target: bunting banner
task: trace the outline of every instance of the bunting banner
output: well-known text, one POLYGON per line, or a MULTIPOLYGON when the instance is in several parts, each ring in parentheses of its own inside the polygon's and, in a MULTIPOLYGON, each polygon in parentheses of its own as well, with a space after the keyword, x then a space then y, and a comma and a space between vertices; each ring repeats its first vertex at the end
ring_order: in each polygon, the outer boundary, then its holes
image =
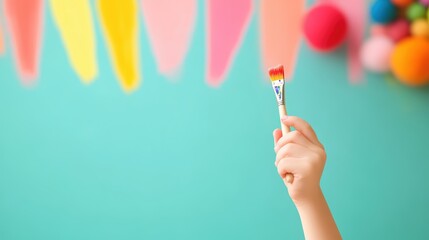
POLYGON ((265 0, 260 2, 260 18, 261 44, 263 65, 265 71, 269 68, 281 64, 283 64, 285 68, 285 75, 286 81, 290 80, 294 71, 302 32, 302 21, 305 8, 305 1, 303 0, 286 1, 282 0, 265 0))
POLYGON ((207 81, 210 86, 217 87, 221 85, 231 65, 235 55, 240 46, 250 20, 253 8, 253 0, 236 0, 232 1, 228 0, 208 0, 207 3, 207 55, 207 81))
POLYGON ((10 35, 13 52, 18 71, 24 85, 30 85, 34 84, 38 74, 40 52, 42 40, 43 26, 43 0, 4 0, 4 13, 9 31, 10 35))
POLYGON ((159 73, 169 76, 176 75, 183 63, 190 44, 195 25, 197 14, 197 0, 191 0, 171 1, 169 0, 142 0, 141 2, 143 17, 149 39, 157 64, 159 73))
POLYGON ((90 83, 97 76, 97 66, 94 31, 93 23, 89 1, 85 0, 50 0, 52 13, 60 33, 72 67, 84 83, 90 83))
POLYGON ((140 54, 138 46, 138 11, 136 1, 132 0, 97 0, 97 8, 104 33, 107 45, 110 51, 111 58, 122 87, 126 92, 130 92, 134 90, 138 87, 140 79, 139 74, 139 66, 138 55, 140 54))

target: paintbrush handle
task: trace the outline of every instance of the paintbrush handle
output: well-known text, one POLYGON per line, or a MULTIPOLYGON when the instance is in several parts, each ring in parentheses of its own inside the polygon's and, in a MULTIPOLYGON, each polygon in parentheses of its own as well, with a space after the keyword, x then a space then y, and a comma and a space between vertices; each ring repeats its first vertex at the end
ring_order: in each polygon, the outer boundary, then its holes
MULTIPOLYGON (((290 132, 290 128, 281 121, 280 121, 282 133, 283 137, 284 136, 288 133, 290 132)), ((280 118, 285 117, 283 116, 287 116, 287 114, 286 110, 285 105, 279 105, 279 112, 280 118)))
MULTIPOLYGON (((284 106, 283 104, 278 106, 279 110, 279 112, 280 118, 281 118, 287 115, 285 104, 284 106)), ((280 121, 281 125, 282 135, 285 136, 288 132, 289 134, 290 130, 289 126, 285 125, 282 121, 280 121)), ((287 173, 285 178, 286 180, 286 182, 291 183, 293 182, 294 177, 291 173, 287 173)))

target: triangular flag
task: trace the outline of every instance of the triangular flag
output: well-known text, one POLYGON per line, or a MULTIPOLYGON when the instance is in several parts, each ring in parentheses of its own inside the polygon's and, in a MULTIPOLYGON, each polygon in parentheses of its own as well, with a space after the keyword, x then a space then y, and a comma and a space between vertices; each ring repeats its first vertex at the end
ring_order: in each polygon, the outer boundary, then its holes
POLYGON ((125 91, 129 92, 136 89, 139 84, 139 65, 138 56, 139 52, 138 45, 138 12, 136 0, 97 0, 97 6, 100 19, 106 40, 115 69, 122 86, 125 91))
POLYGON ((365 27, 367 16, 367 12, 366 1, 360 0, 350 0, 346 1, 342 0, 319 0, 320 3, 329 3, 334 5, 338 7, 343 12, 346 17, 348 25, 348 34, 347 38, 348 50, 348 56, 349 80, 353 83, 357 83, 362 81, 363 73, 363 68, 361 63, 359 54, 365 31, 365 27))
POLYGON ((97 74, 97 67, 95 43, 94 30, 92 17, 91 15, 90 2, 86 0, 50 0, 50 4, 54 19, 61 34, 62 39, 72 66, 84 83, 89 83, 94 79, 97 74))
POLYGON ((299 45, 302 31, 302 19, 305 7, 305 0, 266 0, 261 1, 260 12, 261 44, 264 70, 280 64, 284 65, 289 70, 285 72, 285 79, 290 79, 293 73, 299 49, 299 45))
POLYGON ((244 34, 247 28, 252 13, 253 5, 253 0, 208 0, 207 3, 207 56, 208 60, 207 65, 207 80, 209 85, 213 86, 217 86, 221 85, 230 66, 237 50, 239 49, 244 34))
POLYGON ((166 75, 171 75, 177 72, 184 60, 190 44, 192 34, 194 29, 197 12, 197 4, 196 0, 182 0, 178 1, 164 0, 141 0, 143 17, 152 49, 154 53, 159 72, 166 75))
POLYGON ((10 34, 13 51, 18 70, 23 80, 23 83, 28 85, 33 83, 38 74, 39 60, 39 56, 41 45, 43 18, 43 0, 4 0, 4 8, 6 20, 10 34))
POLYGON ((1 22, 0 23, 0 55, 2 55, 4 53, 5 49, 3 37, 3 34, 1 22))

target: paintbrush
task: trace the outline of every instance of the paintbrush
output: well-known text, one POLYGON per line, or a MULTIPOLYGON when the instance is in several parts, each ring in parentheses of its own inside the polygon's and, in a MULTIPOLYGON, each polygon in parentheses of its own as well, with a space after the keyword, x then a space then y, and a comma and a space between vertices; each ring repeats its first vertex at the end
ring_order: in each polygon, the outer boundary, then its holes
MULTIPOLYGON (((283 117, 287 115, 285 100, 285 91, 284 87, 285 85, 284 74, 284 70, 283 65, 278 65, 280 66, 274 67, 269 69, 269 74, 273 89, 276 96, 279 111, 280 119, 283 117)), ((290 128, 284 124, 280 121, 281 125, 282 135, 283 136, 290 132, 290 128)), ((291 173, 287 173, 285 178, 286 182, 291 183, 293 182, 293 176, 291 173)))

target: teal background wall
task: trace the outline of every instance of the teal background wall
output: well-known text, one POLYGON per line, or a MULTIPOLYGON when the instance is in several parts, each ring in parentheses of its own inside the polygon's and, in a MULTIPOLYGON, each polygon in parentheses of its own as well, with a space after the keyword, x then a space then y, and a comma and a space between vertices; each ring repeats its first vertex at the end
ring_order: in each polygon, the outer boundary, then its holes
MULTIPOLYGON (((96 24, 100 73, 95 82, 88 86, 83 85, 72 70, 49 11, 45 11, 45 26, 40 75, 37 86, 28 89, 21 85, 16 72, 8 41, 6 54, 0 58, 0 239, 289 239, 303 239, 299 217, 275 168, 271 133, 278 125, 278 114, 273 94, 260 60, 257 12, 253 15, 248 31, 225 83, 219 88, 210 88, 205 83, 205 41, 204 4, 200 1, 198 19, 190 50, 180 74, 174 83, 158 74, 143 24, 140 20, 140 54, 143 83, 137 91, 129 95, 122 91, 115 77, 97 19, 96 24)), ((327 150, 328 159, 322 182, 322 186, 344 239, 428 239, 429 206, 428 173, 429 88, 414 89, 402 86, 387 76, 367 74, 362 84, 353 85, 348 82, 345 61, 345 47, 330 55, 315 54, 302 44, 294 79, 287 87, 289 113, 307 119, 314 127, 327 150)))

